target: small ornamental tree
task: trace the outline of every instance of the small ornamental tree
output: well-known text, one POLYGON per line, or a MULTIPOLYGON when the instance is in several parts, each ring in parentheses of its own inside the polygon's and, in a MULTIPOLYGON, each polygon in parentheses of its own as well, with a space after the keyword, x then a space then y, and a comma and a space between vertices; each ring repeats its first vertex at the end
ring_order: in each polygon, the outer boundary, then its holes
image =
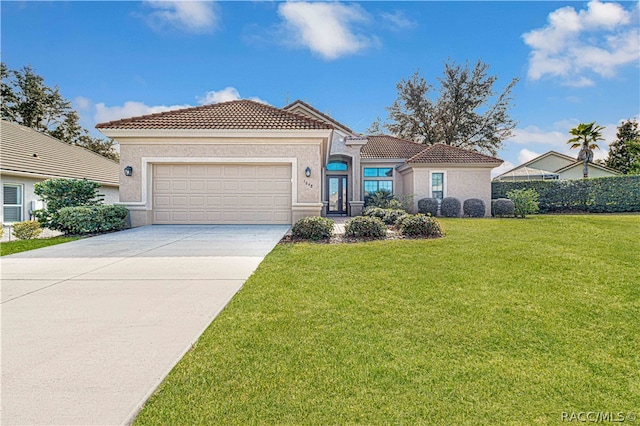
POLYGON ((539 196, 535 190, 529 189, 510 190, 507 194, 507 197, 514 202, 514 212, 516 217, 525 218, 527 214, 533 214, 538 212, 539 208, 538 200, 539 196))
POLYGON ((55 178, 34 184, 34 191, 46 204, 45 210, 38 210, 34 213, 38 221, 46 228, 59 230, 58 211, 64 207, 93 206, 102 204, 104 195, 98 193, 98 189, 102 186, 99 183, 82 179, 83 180, 73 179, 55 178))

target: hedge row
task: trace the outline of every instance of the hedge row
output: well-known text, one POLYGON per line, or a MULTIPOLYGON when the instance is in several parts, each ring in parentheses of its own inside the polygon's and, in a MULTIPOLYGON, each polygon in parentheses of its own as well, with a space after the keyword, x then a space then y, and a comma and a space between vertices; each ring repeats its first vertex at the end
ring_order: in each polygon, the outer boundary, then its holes
POLYGON ((507 192, 516 189, 534 189, 539 195, 539 213, 573 212, 606 213, 629 212, 640 212, 640 175, 622 176, 572 180, 523 181, 519 182, 492 182, 492 199, 506 198, 507 192))

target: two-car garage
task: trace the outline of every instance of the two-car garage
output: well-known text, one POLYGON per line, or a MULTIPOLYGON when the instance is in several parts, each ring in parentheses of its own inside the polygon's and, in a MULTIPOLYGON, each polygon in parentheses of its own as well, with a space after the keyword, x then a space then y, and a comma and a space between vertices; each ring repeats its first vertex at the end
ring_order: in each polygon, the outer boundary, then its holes
POLYGON ((217 163, 213 164, 153 164, 152 182, 153 224, 207 224, 211 223, 226 224, 290 224, 292 211, 292 177, 291 164, 237 164, 217 163))

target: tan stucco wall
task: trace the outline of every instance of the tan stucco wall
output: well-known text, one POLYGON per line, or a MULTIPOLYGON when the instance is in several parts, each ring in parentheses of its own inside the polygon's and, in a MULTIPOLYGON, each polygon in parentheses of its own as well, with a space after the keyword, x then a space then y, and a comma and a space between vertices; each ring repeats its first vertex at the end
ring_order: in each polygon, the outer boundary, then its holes
MULTIPOLYGON (((152 160, 146 167, 146 200, 142 199, 143 158, 175 158, 175 162, 187 162, 196 159, 239 159, 238 163, 245 159, 255 159, 266 158, 265 163, 273 162, 268 158, 288 159, 293 158, 298 159, 295 172, 297 177, 296 197, 293 201, 293 221, 301 212, 305 215, 320 215, 321 207, 310 206, 296 207, 296 203, 320 204, 322 200, 322 169, 324 165, 321 154, 322 138, 286 140, 272 140, 259 138, 235 140, 208 138, 195 141, 174 140, 156 141, 128 139, 130 140, 120 140, 120 163, 123 169, 127 164, 133 166, 133 175, 127 178, 121 170, 120 201, 126 205, 129 202, 146 202, 148 206, 137 209, 151 209, 152 160), (311 176, 307 178, 304 173, 307 166, 311 168, 311 176)), ((151 216, 146 210, 132 213, 132 226, 139 226, 150 223, 151 216)))
MULTIPOLYGON (((429 186, 429 172, 445 172, 444 185, 444 196, 458 198, 462 204, 468 198, 478 198, 483 200, 485 204, 485 215, 490 217, 491 187, 491 168, 480 168, 454 167, 448 166, 436 166, 432 168, 420 167, 421 166, 413 167, 412 179, 410 179, 411 174, 411 170, 403 171, 403 176, 407 179, 413 182, 413 191, 404 193, 414 195, 414 209, 417 210, 417 203, 420 199, 431 197, 431 192, 429 186)), ((409 187, 405 185, 406 191, 409 187)))
MULTIPOLYGON (((560 179, 583 179, 583 164, 578 164, 573 167, 564 171, 560 175, 560 179)), ((588 176, 589 178, 617 176, 617 174, 603 170, 594 166, 590 164, 588 166, 588 176)))
MULTIPOLYGON (((8 175, 4 173, 0 175, 0 180, 2 184, 17 184, 22 186, 23 190, 23 220, 30 220, 29 211, 31 207, 31 201, 39 200, 39 196, 34 193, 34 187, 35 183, 43 182, 47 178, 36 178, 21 176, 8 175)), ((103 199, 105 204, 112 204, 118 202, 118 188, 114 186, 102 186, 98 192, 105 195, 103 199)), ((4 209, 0 209, 0 222, 4 222, 4 209)), ((3 195, 0 191, 0 203, 3 203, 3 195)))
POLYGON ((565 158, 552 154, 551 154, 543 158, 535 161, 527 165, 527 167, 531 168, 544 170, 553 172, 557 170, 567 166, 576 160, 572 161, 565 158))

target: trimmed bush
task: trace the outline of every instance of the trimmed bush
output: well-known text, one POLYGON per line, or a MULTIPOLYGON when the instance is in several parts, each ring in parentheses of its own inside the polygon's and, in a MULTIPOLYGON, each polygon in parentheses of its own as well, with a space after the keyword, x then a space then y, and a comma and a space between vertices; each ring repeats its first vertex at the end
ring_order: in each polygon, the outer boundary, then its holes
POLYGON ((597 213, 640 212, 640 175, 625 175, 621 176, 568 180, 556 180, 512 182, 492 182, 492 199, 504 198, 509 191, 516 189, 534 189, 539 195, 539 205, 540 213, 580 212, 597 213))
POLYGON ((399 209, 386 209, 384 216, 382 219, 385 224, 388 225, 394 225, 398 218, 402 216, 407 214, 406 211, 399 209))
POLYGON ((56 230, 65 231, 60 226, 58 218, 58 212, 64 207, 93 206, 102 204, 104 195, 98 193, 98 189, 102 186, 98 183, 82 179, 53 178, 34 184, 34 191, 46 204, 45 210, 36 210, 34 214, 37 220, 45 227, 56 230))
POLYGON ((23 240, 28 240, 36 238, 42 233, 42 229, 39 222, 35 220, 27 220, 29 221, 18 222, 13 224, 13 233, 16 238, 23 240))
POLYGON ((445 197, 441 203, 441 212, 442 216, 447 217, 460 217, 461 205, 460 200, 454 197, 445 197))
POLYGON ((1 223, 0 225, 0 238, 2 238, 4 233, 4 227, 1 223))
POLYGON ((346 223, 345 228, 345 236, 353 238, 381 239, 386 237, 387 229, 383 221, 377 217, 359 216, 353 218, 346 223))
POLYGON ((538 212, 539 208, 538 199, 538 195, 535 190, 531 189, 510 190, 507 194, 510 200, 512 200, 514 204, 514 212, 516 217, 525 218, 527 214, 533 214, 538 212))
POLYGON ((314 217, 305 217, 298 220, 294 225, 292 229, 292 238, 298 240, 310 240, 314 241, 323 240, 331 238, 333 234, 334 222, 333 220, 326 218, 316 216, 314 217))
POLYGON ((363 212, 363 215, 366 216, 372 217, 376 217, 382 220, 385 217, 387 209, 385 209, 378 207, 370 206, 372 207, 366 207, 363 212))
POLYGON ((405 213, 405 214, 398 217, 395 222, 394 225, 397 229, 399 229, 401 225, 403 220, 408 217, 412 216, 411 214, 405 213))
POLYGON ((485 204, 483 200, 476 198, 472 198, 464 201, 463 206, 463 211, 465 216, 474 217, 484 217, 486 210, 485 204))
POLYGON ((513 201, 507 198, 501 198, 499 199, 492 200, 491 204, 492 212, 492 216, 499 217, 511 217, 515 215, 515 209, 513 201))
POLYGON ((417 214, 415 215, 410 215, 404 218, 400 224, 399 229, 401 234, 406 236, 435 238, 444 236, 441 226, 435 218, 422 214, 417 214))
POLYGON ((423 198, 418 201, 418 209, 419 213, 432 216, 434 217, 437 216, 438 206, 438 200, 435 198, 423 198))
POLYGON ((89 206, 67 207, 60 209, 57 213, 58 229, 68 234, 81 235, 102 232, 110 232, 125 229, 128 211, 125 207, 117 205, 101 205, 97 206, 89 206))

